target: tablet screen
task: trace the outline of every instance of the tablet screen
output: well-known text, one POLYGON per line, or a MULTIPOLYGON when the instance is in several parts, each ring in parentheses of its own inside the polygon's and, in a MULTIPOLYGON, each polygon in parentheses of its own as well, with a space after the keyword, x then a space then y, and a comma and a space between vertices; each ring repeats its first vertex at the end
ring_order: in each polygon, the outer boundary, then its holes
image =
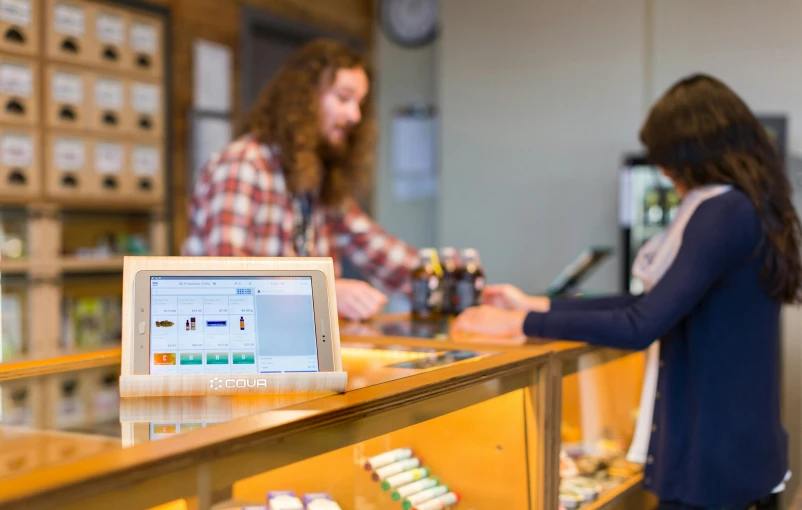
POLYGON ((150 277, 150 374, 201 374, 315 372, 319 371, 311 277, 150 277))

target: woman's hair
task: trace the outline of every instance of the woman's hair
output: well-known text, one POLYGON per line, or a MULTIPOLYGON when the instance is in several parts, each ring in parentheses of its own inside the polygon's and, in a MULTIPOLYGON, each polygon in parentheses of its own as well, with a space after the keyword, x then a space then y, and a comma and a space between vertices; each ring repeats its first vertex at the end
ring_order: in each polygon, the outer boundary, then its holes
POLYGON ((765 254, 762 276, 772 297, 789 303, 799 301, 802 282, 802 265, 800 261, 800 222, 792 203, 790 184, 781 157, 763 127, 745 103, 721 81, 709 76, 697 74, 680 80, 653 106, 640 132, 640 139, 647 148, 650 160, 664 169, 676 181, 689 189, 707 184, 730 184, 746 193, 757 210, 764 234, 762 246, 765 254))
POLYGON ((321 131, 320 98, 325 89, 333 84, 338 70, 362 68, 370 78, 369 67, 359 54, 342 43, 326 39, 309 42, 288 59, 270 82, 263 89, 240 130, 240 134, 251 134, 263 143, 279 147, 278 156, 291 193, 302 193, 318 190, 325 204, 341 206, 347 197, 359 197, 368 188, 374 142, 371 93, 366 94, 361 110, 362 119, 349 133, 344 151, 340 154, 327 149, 321 131), (325 164, 321 154, 327 154, 325 164))

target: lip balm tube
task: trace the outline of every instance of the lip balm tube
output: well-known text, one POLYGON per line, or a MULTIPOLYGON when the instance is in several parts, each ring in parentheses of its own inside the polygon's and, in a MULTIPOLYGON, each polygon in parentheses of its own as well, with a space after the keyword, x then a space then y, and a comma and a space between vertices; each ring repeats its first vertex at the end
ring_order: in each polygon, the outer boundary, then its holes
POLYGON ((377 469, 373 474, 372 477, 375 481, 381 481, 393 475, 415 468, 420 467, 421 463, 420 459, 416 458, 409 458, 377 469))
POLYGON ((402 504, 403 510, 410 510, 415 506, 431 500, 438 497, 446 494, 450 492, 448 486, 440 485, 409 496, 402 504))
POLYGON ((416 468, 390 477, 381 482, 381 488, 386 491, 390 490, 423 478, 429 477, 429 469, 424 467, 425 468, 416 468))
POLYGON ((412 450, 408 448, 399 448, 373 457, 368 459, 365 465, 365 469, 369 471, 374 470, 401 460, 403 460, 412 456, 412 450))
POLYGON ((456 493, 451 492, 435 499, 430 500, 414 507, 413 510, 441 510, 446 508, 459 502, 460 498, 456 493))
POLYGON ((393 491, 390 498, 394 501, 398 501, 411 495, 427 489, 433 487, 437 486, 440 482, 439 478, 433 477, 419 480, 402 486, 393 491))

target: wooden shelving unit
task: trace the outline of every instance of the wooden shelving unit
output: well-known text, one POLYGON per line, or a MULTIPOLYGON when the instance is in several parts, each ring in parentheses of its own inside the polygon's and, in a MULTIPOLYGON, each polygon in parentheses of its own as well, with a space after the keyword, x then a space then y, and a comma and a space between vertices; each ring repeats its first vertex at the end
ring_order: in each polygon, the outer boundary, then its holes
MULTIPOLYGON (((9 235, 0 216, 0 287, 4 297, 0 314, 3 318, 4 336, 3 364, 64 357, 88 348, 65 339, 65 323, 74 322, 76 328, 93 325, 92 316, 66 321, 75 307, 91 311, 92 295, 122 297, 122 261, 125 254, 169 255, 168 241, 170 205, 168 189, 169 117, 169 10, 136 0, 21 0, 0 11, 0 211, 20 210, 25 219, 24 233, 9 235), (7 241, 24 244, 24 249, 9 257, 4 248, 7 241), (76 295, 87 304, 65 301, 65 297, 76 295), (20 343, 20 347, 7 345, 12 341, 20 343), (78 284, 81 292, 70 290, 78 284)), ((119 348, 112 342, 90 346, 96 350, 119 348)))

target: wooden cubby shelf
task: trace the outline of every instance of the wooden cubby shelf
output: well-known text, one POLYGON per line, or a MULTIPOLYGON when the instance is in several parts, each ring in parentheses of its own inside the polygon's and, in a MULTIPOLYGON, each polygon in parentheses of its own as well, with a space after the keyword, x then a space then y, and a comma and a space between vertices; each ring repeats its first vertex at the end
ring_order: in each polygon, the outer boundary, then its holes
POLYGON ((0 278, 2 282, 4 342, 3 364, 54 357, 109 345, 115 333, 108 323, 113 304, 122 297, 123 254, 167 255, 170 211, 167 164, 170 153, 168 129, 170 115, 168 71, 169 9, 143 0, 30 0, 30 15, 14 21, 28 37, 16 43, 0 43, 0 68, 3 78, 0 93, 0 205, 0 241, 22 242, 24 259, 0 256, 0 278), (12 215, 23 216, 21 233, 18 220, 11 229, 12 215), (97 23, 100 16, 115 22, 97 23))

